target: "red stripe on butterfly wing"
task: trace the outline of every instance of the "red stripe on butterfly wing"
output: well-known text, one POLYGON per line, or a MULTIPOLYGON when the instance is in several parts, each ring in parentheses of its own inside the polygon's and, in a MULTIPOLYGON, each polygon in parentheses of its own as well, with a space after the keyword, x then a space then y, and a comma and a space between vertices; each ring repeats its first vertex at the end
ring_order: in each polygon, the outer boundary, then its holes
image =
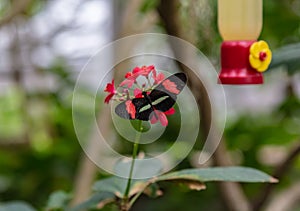
POLYGON ((166 80, 162 82, 162 84, 166 90, 170 92, 171 93, 175 94, 179 94, 180 92, 181 91, 177 89, 177 87, 176 83, 171 81, 168 79, 166 79, 166 80))
POLYGON ((131 118, 131 119, 135 119, 136 114, 136 110, 135 105, 131 102, 133 101, 129 100, 125 102, 126 108, 126 110, 129 114, 131 118))
MULTIPOLYGON (((178 95, 183 89, 186 84, 187 80, 185 73, 177 73, 175 74, 170 76, 160 83, 154 90, 159 90, 169 95, 178 95)), ((150 96, 155 97, 154 94, 150 93, 150 96)))
POLYGON ((151 106, 146 98, 134 98, 133 100, 132 98, 132 103, 134 104, 136 111, 135 119, 143 120, 145 121, 149 120, 149 117, 151 113, 153 110, 152 106, 151 106), (141 111, 142 108, 146 106, 149 106, 149 108, 145 110, 141 111))

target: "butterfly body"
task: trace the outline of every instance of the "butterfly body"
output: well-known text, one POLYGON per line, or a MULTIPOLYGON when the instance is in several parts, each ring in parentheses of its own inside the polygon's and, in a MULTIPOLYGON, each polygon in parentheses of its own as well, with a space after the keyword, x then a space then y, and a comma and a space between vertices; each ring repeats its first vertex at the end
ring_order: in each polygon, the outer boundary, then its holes
POLYGON ((125 101, 116 106, 115 111, 117 115, 123 118, 128 119, 136 119, 146 121, 150 119, 152 114, 157 115, 154 111, 158 111, 165 112, 172 108, 176 101, 178 94, 182 91, 185 86, 187 81, 187 76, 183 73, 177 73, 170 76, 164 80, 153 89, 150 93, 145 91, 141 92, 143 97, 125 101))

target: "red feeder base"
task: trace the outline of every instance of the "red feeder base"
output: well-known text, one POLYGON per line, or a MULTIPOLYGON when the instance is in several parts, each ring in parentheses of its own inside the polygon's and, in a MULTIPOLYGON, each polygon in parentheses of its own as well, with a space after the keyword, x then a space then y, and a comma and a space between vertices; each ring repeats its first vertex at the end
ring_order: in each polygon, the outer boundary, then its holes
POLYGON ((242 85, 245 84, 263 84, 263 77, 262 73, 258 72, 253 68, 251 66, 249 61, 250 49, 251 45, 256 41, 226 41, 222 43, 221 50, 221 71, 219 75, 219 83, 222 84, 242 85))

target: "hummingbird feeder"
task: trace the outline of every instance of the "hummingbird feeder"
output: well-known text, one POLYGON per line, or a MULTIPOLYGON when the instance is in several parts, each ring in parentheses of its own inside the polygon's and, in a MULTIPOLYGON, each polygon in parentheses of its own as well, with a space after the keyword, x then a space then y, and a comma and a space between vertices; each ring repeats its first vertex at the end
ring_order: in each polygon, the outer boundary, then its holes
POLYGON ((262 29, 262 10, 263 0, 218 0, 218 23, 219 31, 224 41, 223 42, 221 48, 221 70, 219 76, 219 83, 224 84, 234 84, 238 85, 247 84, 263 84, 263 77, 262 72, 266 71, 268 68, 272 58, 272 53, 268 45, 265 41, 257 41, 262 29))

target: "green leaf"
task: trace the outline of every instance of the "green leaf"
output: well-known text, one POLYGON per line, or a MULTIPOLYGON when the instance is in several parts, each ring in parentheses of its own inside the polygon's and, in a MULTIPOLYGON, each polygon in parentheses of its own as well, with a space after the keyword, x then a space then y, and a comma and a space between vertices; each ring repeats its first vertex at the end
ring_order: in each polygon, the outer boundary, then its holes
POLYGON ((47 205, 47 210, 51 210, 64 209, 67 207, 68 203, 71 198, 71 195, 62 191, 57 191, 53 193, 52 193, 49 198, 47 205))
MULTIPOLYGON (((213 168, 191 169, 187 169, 175 172, 170 173, 157 177, 147 180, 132 180, 129 194, 129 198, 136 194, 133 198, 131 203, 134 203, 141 193, 145 193, 150 196, 156 197, 162 194, 161 192, 156 184, 158 182, 165 181, 169 181, 186 184, 190 189, 195 190, 202 190, 206 188, 204 182, 220 181, 237 182, 265 182, 274 183, 278 180, 258 170, 250 168, 244 167, 215 167, 213 168)), ((111 193, 120 198, 123 198, 127 183, 127 179, 114 176, 100 181, 96 182, 93 188, 96 192, 107 192, 111 193)))
MULTIPOLYGON (((112 193, 118 197, 121 198, 123 197, 125 192, 127 183, 127 179, 114 176, 103 180, 101 180, 95 183, 93 187, 93 190, 97 192, 107 192, 112 193)), ((145 180, 132 180, 130 190, 129 197, 130 197, 138 192, 142 191, 149 185, 147 181, 145 180)))
POLYGON ((80 204, 73 208, 67 210, 70 211, 80 211, 97 207, 99 209, 104 206, 108 203, 114 201, 115 196, 114 195, 114 194, 107 192, 101 192, 99 193, 95 193, 95 194, 91 196, 91 198, 84 202, 80 204))
POLYGON ((109 192, 119 197, 122 197, 124 192, 125 192, 126 184, 127 180, 122 178, 116 177, 110 177, 96 182, 93 187, 93 190, 99 192, 109 192))
POLYGON ((298 44, 293 44, 285 46, 281 48, 274 52, 273 57, 272 64, 271 62, 270 68, 275 68, 281 66, 286 66, 289 73, 290 74, 292 74, 296 72, 296 71, 300 71, 300 43, 296 43, 298 44))
POLYGON ((11 201, 13 202, 4 203, 2 204, 1 202, 0 206, 0 210, 3 211, 36 211, 32 206, 24 202, 18 201, 11 201))
POLYGON ((203 182, 219 181, 238 182, 269 182, 273 183, 278 181, 274 178, 258 170, 250 168, 244 167, 215 167, 213 168, 189 169, 178 171, 163 175, 157 178, 156 181, 180 180, 184 179, 185 180, 189 180, 203 182))
MULTIPOLYGON (((191 189, 201 190, 205 188, 203 184, 205 182, 219 181, 238 182, 269 182, 274 183, 278 181, 276 179, 258 170, 250 168, 244 167, 216 167, 212 168, 190 169, 183 170, 166 174, 149 180, 132 180, 129 197, 139 192, 144 191, 151 184, 163 181, 171 181, 183 183, 187 184, 191 189)), ((122 199, 127 183, 127 179, 123 178, 115 177, 112 177, 96 182, 93 189, 98 192, 108 192, 112 193, 118 197, 122 199)))

